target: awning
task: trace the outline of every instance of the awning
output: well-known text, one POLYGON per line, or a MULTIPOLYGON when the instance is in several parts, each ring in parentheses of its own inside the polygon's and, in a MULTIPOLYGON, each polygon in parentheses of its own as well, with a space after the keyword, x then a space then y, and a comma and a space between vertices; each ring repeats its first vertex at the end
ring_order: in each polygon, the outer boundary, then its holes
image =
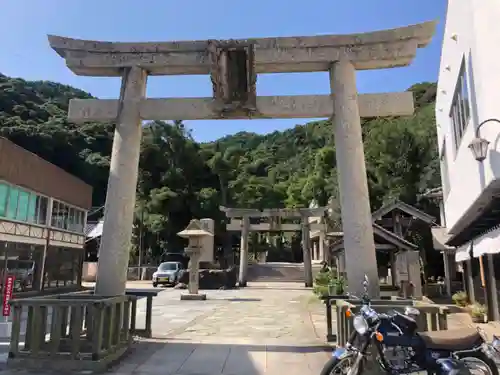
POLYGON ((448 250, 454 250, 454 247, 449 246, 445 245, 449 238, 449 236, 447 232, 447 228, 441 227, 433 227, 431 229, 433 242, 433 246, 435 250, 443 251, 448 250))
POLYGON ((466 244, 458 248, 457 249, 455 253, 455 261, 458 262, 462 262, 470 259, 470 244, 466 244))
POLYGON ((87 235, 86 241, 88 241, 99 237, 102 235, 103 227, 103 221, 99 221, 95 226, 87 235))
POLYGON ((473 241, 473 256, 477 257, 481 256, 485 254, 495 254, 500 253, 500 228, 496 229, 484 234, 473 241))

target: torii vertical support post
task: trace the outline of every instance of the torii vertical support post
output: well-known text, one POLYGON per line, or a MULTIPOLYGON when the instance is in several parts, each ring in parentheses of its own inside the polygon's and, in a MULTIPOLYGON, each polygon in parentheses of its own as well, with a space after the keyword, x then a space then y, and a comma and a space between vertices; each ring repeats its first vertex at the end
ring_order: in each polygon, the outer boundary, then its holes
POLYGON ((250 233, 250 221, 248 216, 243 216, 242 221, 241 237, 240 248, 240 261, 238 282, 240 287, 243 287, 247 285, 248 257, 249 231, 250 233))
POLYGON ((107 193, 102 237, 100 247, 95 294, 105 296, 123 295, 126 286, 129 257, 129 250, 132 233, 140 152, 140 146, 142 131, 140 113, 140 102, 145 97, 147 74, 144 70, 138 67, 132 67, 124 70, 118 117, 113 142, 107 193))
POLYGON ((376 256, 368 188, 361 126, 356 83, 356 70, 350 61, 342 60, 332 64, 330 71, 331 92, 334 103, 334 130, 337 166, 341 205, 341 213, 346 259, 346 267, 349 292, 359 296, 364 293, 362 281, 366 273, 369 280, 369 295, 373 298, 379 298, 380 292, 376 256))
POLYGON ((302 237, 303 257, 304 273, 304 277, 305 287, 313 287, 312 268, 312 262, 310 244, 311 243, 310 238, 310 229, 308 220, 309 216, 304 215, 301 220, 302 230, 302 237))

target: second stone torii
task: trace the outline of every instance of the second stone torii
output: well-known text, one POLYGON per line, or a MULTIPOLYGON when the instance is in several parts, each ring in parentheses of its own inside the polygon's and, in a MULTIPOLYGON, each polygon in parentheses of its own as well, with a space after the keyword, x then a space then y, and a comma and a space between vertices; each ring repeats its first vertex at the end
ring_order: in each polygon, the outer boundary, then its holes
POLYGON ((225 213, 227 218, 230 218, 232 222, 227 225, 227 230, 232 230, 241 231, 239 276, 238 280, 240 286, 246 286, 249 248, 249 235, 250 231, 268 231, 272 230, 279 231, 301 231, 304 269, 304 281, 306 287, 312 287, 313 283, 310 239, 311 225, 317 230, 326 231, 326 224, 311 224, 308 218, 313 218, 322 217, 327 209, 326 207, 289 209, 285 208, 266 209, 260 210, 256 209, 234 208, 229 208, 220 206, 220 210, 225 213), (268 223, 256 224, 250 225, 250 218, 293 219, 301 219, 301 224, 283 224, 278 220, 271 220, 272 224, 268 223), (241 220, 236 226, 233 219, 240 218, 241 220))

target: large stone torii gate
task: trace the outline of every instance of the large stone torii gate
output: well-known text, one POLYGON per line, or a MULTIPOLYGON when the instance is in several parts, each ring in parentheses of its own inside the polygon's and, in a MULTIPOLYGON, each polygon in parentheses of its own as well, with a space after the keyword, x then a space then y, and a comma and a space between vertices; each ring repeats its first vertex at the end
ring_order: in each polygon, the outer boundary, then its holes
MULTIPOLYGON (((428 44, 435 30, 435 21, 411 26, 362 34, 272 38, 221 41, 200 41, 133 43, 88 41, 54 36, 48 36, 51 47, 64 58, 68 67, 77 75, 122 77, 120 100, 74 99, 70 101, 69 120, 74 122, 97 121, 115 121, 116 125, 110 167, 105 216, 98 271, 96 294, 110 296, 124 293, 129 254, 128 249, 131 240, 142 126, 140 120, 172 120, 266 118, 333 118, 344 238, 347 257, 346 268, 348 280, 361 280, 366 273, 370 280, 370 295, 379 295, 378 279, 360 121, 360 117, 400 116, 413 114, 413 100, 411 92, 358 95, 356 87, 356 70, 389 68, 409 65, 419 48, 428 44), (330 73, 331 95, 256 97, 256 73, 301 72, 312 72, 325 71, 330 73), (183 74, 210 74, 214 89, 213 98, 145 98, 147 75, 179 75, 183 74)), ((348 289, 355 294, 362 291, 357 282, 351 282, 348 289)))

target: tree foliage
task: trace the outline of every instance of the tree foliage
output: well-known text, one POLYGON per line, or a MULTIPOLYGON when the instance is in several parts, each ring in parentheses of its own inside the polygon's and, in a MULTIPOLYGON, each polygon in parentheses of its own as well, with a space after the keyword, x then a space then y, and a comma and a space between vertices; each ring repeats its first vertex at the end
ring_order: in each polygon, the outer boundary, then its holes
MULTIPOLYGON (((176 233, 183 229, 192 217, 210 217, 216 219, 217 233, 223 233, 224 216, 219 211, 219 205, 254 208, 279 207, 306 207, 313 199, 320 205, 327 205, 330 200, 339 212, 335 149, 332 126, 329 121, 318 121, 296 126, 283 132, 276 131, 265 135, 243 132, 224 137, 214 142, 200 144, 194 141, 189 131, 180 121, 174 122, 155 121, 144 125, 138 187, 137 220, 143 222, 146 246, 156 255, 167 249, 177 249, 183 244, 176 233)), ((66 120, 69 98, 91 98, 90 94, 68 86, 46 81, 27 81, 0 75, 0 134, 94 186, 93 205, 98 206, 104 205, 114 124, 98 123, 74 124, 66 120)), ((434 108, 436 85, 432 83, 422 83, 409 88, 415 95, 416 113, 408 118, 363 119, 363 129, 368 179, 372 209, 376 209, 387 200, 396 198, 418 206, 422 204, 416 197, 426 189, 439 186, 439 166, 436 147, 434 108)), ((434 215, 437 209, 432 203, 425 202, 427 211, 434 215)))

